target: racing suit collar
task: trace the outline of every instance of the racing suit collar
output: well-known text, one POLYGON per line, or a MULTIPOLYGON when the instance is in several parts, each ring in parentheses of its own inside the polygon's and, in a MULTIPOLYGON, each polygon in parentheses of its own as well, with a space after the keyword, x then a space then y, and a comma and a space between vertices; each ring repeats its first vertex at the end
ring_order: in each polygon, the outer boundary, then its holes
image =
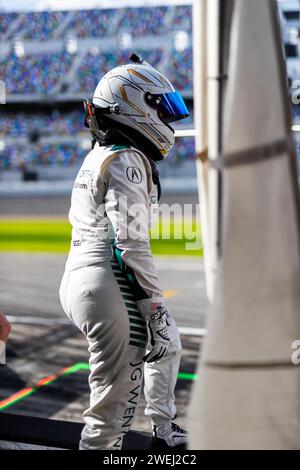
MULTIPOLYGON (((100 135, 100 140, 98 140, 100 146, 129 146, 141 151, 145 155, 149 162, 152 170, 152 182, 157 186, 158 196, 158 201, 160 200, 161 194, 161 187, 158 167, 155 161, 161 160, 162 156, 156 147, 142 135, 126 126, 122 125, 118 123, 118 128, 114 126, 114 123, 108 118, 103 118, 102 115, 100 120, 98 116, 98 120, 100 135)), ((94 147, 96 140, 94 139, 91 146, 94 147)))

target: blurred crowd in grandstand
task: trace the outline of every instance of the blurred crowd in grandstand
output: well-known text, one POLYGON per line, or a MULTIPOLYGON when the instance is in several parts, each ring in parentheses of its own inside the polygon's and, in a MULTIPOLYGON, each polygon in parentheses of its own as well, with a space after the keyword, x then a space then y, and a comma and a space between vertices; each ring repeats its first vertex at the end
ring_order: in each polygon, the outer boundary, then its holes
POLYGON ((77 37, 81 38, 88 37, 102 37, 108 34, 112 25, 114 22, 116 14, 116 10, 101 10, 101 14, 99 14, 99 10, 87 10, 85 11, 80 11, 74 12, 70 15, 71 19, 67 21, 61 33, 62 37, 67 32, 73 34, 77 37))
POLYGON ((159 35, 167 33, 166 26, 166 16, 168 11, 168 7, 157 7, 155 8, 131 8, 125 9, 123 14, 118 24, 118 30, 123 31, 130 32, 135 35, 159 35))
MULTIPOLYGON (((53 37, 55 32, 59 26, 62 22, 66 13, 64 12, 31 12, 25 14, 20 17, 20 21, 18 25, 18 35, 26 39, 35 39, 41 41, 46 41, 53 37)), ((14 28, 13 33, 14 35, 14 28)))
POLYGON ((86 152, 76 144, 68 143, 61 143, 57 142, 44 144, 38 143, 26 147, 16 144, 8 144, 3 151, 0 151, 0 169, 4 170, 19 169, 21 170, 34 168, 40 165, 55 166, 69 166, 77 163, 85 156, 86 152))
POLYGON ((30 136, 32 132, 38 132, 42 135, 73 136, 84 129, 83 124, 83 111, 74 111, 63 114, 58 111, 53 111, 50 113, 26 113, 22 112, 18 113, 13 113, 9 112, 5 114, 0 115, 0 137, 5 135, 15 137, 23 137, 30 136))
MULTIPOLYGON (((79 163, 86 152, 86 145, 80 145, 80 138, 87 140, 89 135, 83 125, 83 115, 80 102, 81 98, 91 96, 98 81, 107 71, 116 66, 127 62, 132 50, 138 53, 168 76, 176 88, 182 92, 191 108, 193 80, 191 36, 192 30, 192 16, 191 5, 178 5, 176 6, 123 8, 95 10, 7 13, 0 13, 0 39, 6 46, 0 49, 0 78, 5 81, 8 95, 13 96, 19 107, 10 112, 8 105, 0 117, 0 169, 10 169, 42 165, 52 166, 57 165, 65 166, 79 163), (50 100, 53 104, 50 112, 22 109, 22 102, 46 102, 50 100), (68 49, 68 43, 71 39, 76 43, 72 50, 68 49), (74 97, 76 104, 69 108, 70 97, 74 97), (122 34, 126 36, 123 45, 120 40, 122 34), (60 107, 55 105, 59 95, 60 107), (61 105, 65 100, 66 109, 61 105), (105 41, 110 41, 108 45, 103 45, 105 41)), ((170 163, 175 165, 179 162, 194 157, 194 144, 192 138, 178 139, 170 163)), ((191 117, 179 125, 193 127, 193 111, 191 117)), ((294 117, 300 124, 300 115, 294 117)), ((299 114, 299 105, 294 112, 299 114)))
MULTIPOLYGON (((13 94, 26 93, 53 94, 59 82, 68 79, 67 75, 71 70, 77 56, 81 53, 80 38, 93 38, 112 37, 123 32, 136 36, 163 36, 167 34, 171 37, 179 29, 191 34, 191 6, 179 6, 177 7, 134 8, 103 10, 91 10, 67 12, 40 12, 15 14, 11 13, 0 14, 1 33, 1 40, 30 40, 41 42, 56 39, 61 39, 61 50, 54 52, 19 53, 12 47, 10 53, 1 58, 0 65, 0 75, 7 82, 8 92, 13 94), (72 36, 79 40, 78 48, 71 54, 66 50, 63 38, 72 36)), ((72 71, 72 83, 77 91, 87 91, 94 87, 97 81, 107 70, 128 60, 128 50, 115 49, 108 53, 101 48, 101 41, 97 41, 79 57, 79 62, 72 71)), ((187 44, 183 50, 170 49, 168 58, 165 72, 169 74, 179 90, 192 91, 192 48, 187 44)), ((144 55, 146 60, 159 67, 163 56, 163 48, 150 48, 147 40, 147 49, 137 51, 144 55)))
MULTIPOLYGON (((128 45, 106 49, 102 47, 102 39, 129 34, 133 37, 145 38, 141 47, 133 47, 134 51, 143 56, 146 60, 166 73, 177 88, 192 98, 192 55, 191 40, 185 41, 182 47, 177 48, 174 39, 177 33, 183 31, 190 38, 192 25, 190 4, 181 6, 170 6, 115 9, 18 13, 0 13, 0 39, 10 46, 0 58, 0 77, 5 80, 8 94, 19 97, 20 106, 24 95, 32 95, 33 100, 46 101, 49 96, 55 103, 55 96, 66 93, 75 94, 79 98, 91 95, 99 80, 107 71, 114 67, 127 62, 133 48, 128 45), (76 38, 76 48, 70 52, 66 45, 69 38, 76 38), (157 46, 153 45, 152 37, 162 37, 157 46), (16 41, 20 41, 27 47, 15 48, 16 41), (168 38, 170 45, 165 46, 165 38, 168 38), (43 51, 39 49, 39 44, 43 45, 43 51), (31 44, 28 51, 27 44, 31 44)), ((48 113, 39 111, 9 111, 0 116, 0 136, 3 140, 0 146, 0 169, 11 169, 44 165, 50 166, 78 164, 86 152, 86 145, 80 145, 80 136, 86 142, 88 138, 87 130, 83 126, 83 114, 78 105, 76 109, 65 111, 61 107, 48 113)), ((179 140, 173 153, 173 163, 194 156, 193 138, 179 140)), ((192 126, 192 112, 190 117, 183 125, 192 126)))
MULTIPOLYGON (((7 84, 7 92, 13 94, 37 93, 44 95, 50 95, 62 89, 58 87, 61 81, 65 84, 66 75, 70 70, 76 57, 64 50, 59 52, 48 52, 32 54, 27 54, 21 57, 12 52, 0 62, 0 74, 7 84)), ((112 52, 99 52, 95 47, 86 52, 72 77, 71 85, 67 90, 76 92, 93 90, 102 75, 115 66, 126 63, 131 51, 127 50, 112 52)), ((166 73, 177 89, 187 92, 192 92, 192 48, 190 47, 183 51, 171 50, 166 73)), ((148 62, 159 68, 163 50, 161 48, 146 50, 136 49, 148 62)))
POLYGON ((18 37, 26 39, 34 39, 40 41, 46 41, 53 38, 63 38, 73 32, 78 38, 91 37, 101 37, 113 34, 117 31, 126 31, 136 36, 155 35, 163 35, 177 29, 184 29, 191 32, 191 5, 183 5, 172 8, 168 6, 156 7, 143 7, 116 9, 95 9, 72 11, 54 11, 22 13, 0 13, 1 32, 5 39, 11 39, 16 36, 16 28, 18 37))
POLYGON ((170 63, 168 69, 168 77, 172 82, 176 88, 182 91, 191 91, 192 85, 193 72, 192 67, 192 48, 190 47, 182 51, 172 49, 170 57, 170 63))
POLYGON ((72 56, 66 52, 45 52, 47 53, 29 54, 19 57, 12 53, 3 60, 0 65, 0 76, 4 78, 6 84, 7 92, 12 94, 17 93, 39 93, 45 95, 49 94, 53 92, 57 83, 68 71, 72 63, 72 56))
MULTIPOLYGON (((76 92, 83 92, 87 90, 94 90, 98 82, 100 77, 116 66, 121 65, 127 62, 132 51, 125 49, 120 51, 102 53, 97 50, 91 50, 85 55, 76 72, 76 78, 73 82, 70 90, 76 92)), ((137 50, 137 51, 141 56, 155 67, 159 65, 162 55, 162 49, 158 48, 159 49, 137 50)))
MULTIPOLYGON (((70 71, 76 58, 76 54, 71 54, 65 51, 31 53, 20 57, 13 51, 0 61, 0 74, 7 84, 7 92, 13 94, 22 94, 35 93, 43 95, 53 95, 54 91, 61 92, 60 83, 67 83, 67 75, 70 71)), ((94 46, 83 55, 75 70, 70 78, 70 85, 66 90, 77 92, 93 90, 102 75, 112 68, 127 62, 131 51, 127 49, 109 52, 100 52, 98 48, 94 46)), ((166 69, 166 73, 177 89, 186 93, 192 91, 192 47, 188 48, 182 51, 171 49, 166 69)), ((144 50, 146 49, 134 49, 154 66, 159 68, 164 51, 160 48, 144 50)))

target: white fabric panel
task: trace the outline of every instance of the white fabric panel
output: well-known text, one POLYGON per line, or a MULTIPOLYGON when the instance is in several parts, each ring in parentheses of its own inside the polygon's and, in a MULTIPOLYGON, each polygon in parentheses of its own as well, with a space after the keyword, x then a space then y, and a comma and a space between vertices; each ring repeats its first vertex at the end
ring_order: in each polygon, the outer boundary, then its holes
POLYGON ((232 27, 229 69, 229 76, 225 108, 224 133, 225 152, 240 151, 256 145, 263 144, 285 136, 285 121, 283 117, 283 98, 281 92, 282 86, 277 57, 277 45, 274 37, 272 20, 270 12, 270 4, 275 3, 275 0, 253 0, 249 1, 243 0, 236 0, 235 12, 232 27))
MULTIPOLYGON (((292 156, 287 153, 271 159, 223 170, 223 195, 222 256, 218 272, 215 296, 209 321, 207 338, 203 353, 199 380, 195 388, 191 413, 192 432, 191 449, 287 449, 300 448, 300 368, 291 364, 292 342, 300 338, 300 274, 299 233, 290 160, 292 156)), ((273 0, 236 0, 232 29, 228 84, 224 116, 224 154, 228 154, 270 143, 286 137, 287 121, 281 71, 277 54, 273 20, 274 4, 273 0)))
POLYGON ((292 342, 300 337, 300 281, 297 225, 287 156, 224 171, 224 196, 223 253, 217 281, 215 301, 209 325, 209 333, 206 346, 206 356, 210 361, 224 363, 259 362, 290 361, 292 342))
POLYGON ((193 403, 194 423, 194 431, 197 430, 197 434, 193 433, 190 449, 221 450, 252 450, 299 449, 299 409, 296 405, 299 401, 299 368, 266 370, 268 369, 250 370, 216 369, 209 367, 201 371, 197 389, 198 401, 193 403))

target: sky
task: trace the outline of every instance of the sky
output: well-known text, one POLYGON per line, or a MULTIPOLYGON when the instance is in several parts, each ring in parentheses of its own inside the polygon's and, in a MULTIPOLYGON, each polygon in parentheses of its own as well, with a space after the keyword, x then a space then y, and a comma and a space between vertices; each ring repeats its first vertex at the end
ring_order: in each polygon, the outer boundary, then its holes
POLYGON ((23 0, 0 0, 0 9, 8 11, 22 11, 26 10, 30 11, 39 10, 61 10, 84 9, 105 7, 134 6, 142 6, 146 5, 148 6, 158 4, 176 4, 192 3, 193 0, 76 0, 76 2, 73 0, 26 0, 26 2, 23 0))

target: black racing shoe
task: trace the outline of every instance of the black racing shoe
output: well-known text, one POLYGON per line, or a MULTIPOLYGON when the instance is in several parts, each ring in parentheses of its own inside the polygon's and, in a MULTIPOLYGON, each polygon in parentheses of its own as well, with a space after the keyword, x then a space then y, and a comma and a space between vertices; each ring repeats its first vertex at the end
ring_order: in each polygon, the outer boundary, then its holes
POLYGON ((170 421, 166 424, 161 426, 153 426, 152 447, 157 449, 164 448, 178 448, 185 449, 187 445, 187 432, 181 428, 175 423, 170 421))

